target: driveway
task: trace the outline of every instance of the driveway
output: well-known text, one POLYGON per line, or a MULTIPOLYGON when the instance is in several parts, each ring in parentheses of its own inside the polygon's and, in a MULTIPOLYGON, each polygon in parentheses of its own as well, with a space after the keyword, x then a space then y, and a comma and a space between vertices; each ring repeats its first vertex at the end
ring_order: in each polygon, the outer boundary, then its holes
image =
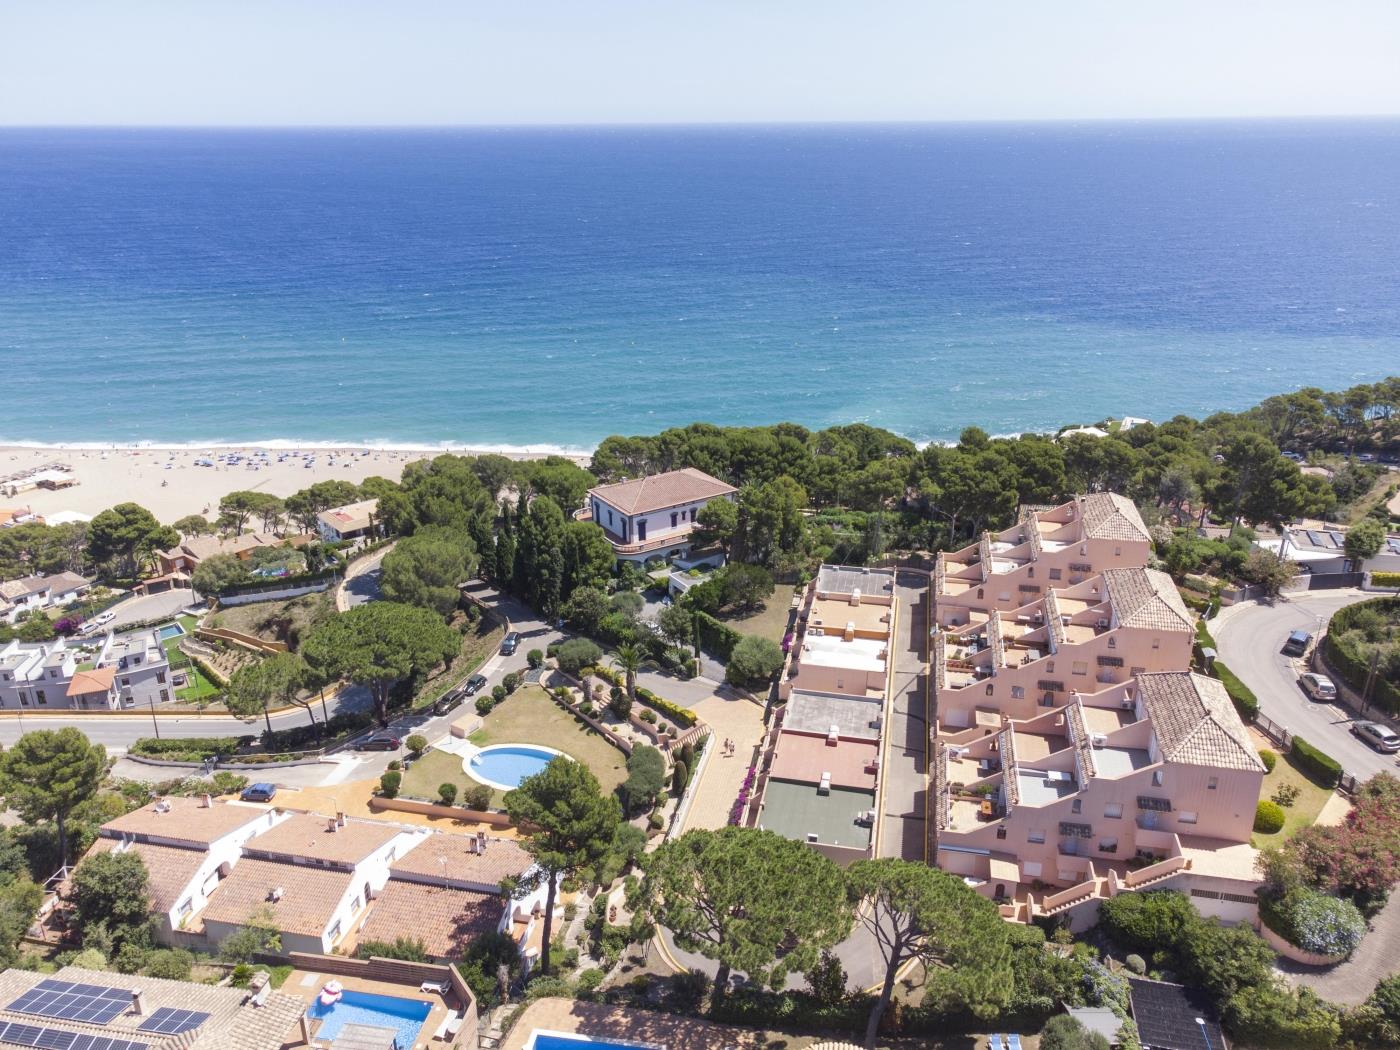
POLYGON ((901 569, 897 574, 898 623, 894 647, 891 718, 884 735, 884 796, 879 855, 920 861, 925 858, 925 804, 927 780, 926 654, 929 594, 927 574, 901 569))
POLYGON ((337 611, 345 611, 355 606, 379 599, 380 595, 381 565, 383 559, 393 548, 393 543, 367 558, 353 564, 339 585, 335 597, 337 611))
POLYGON ((1338 760, 1346 771, 1363 780, 1383 770, 1395 771, 1396 758, 1379 754, 1352 736, 1348 728, 1357 715, 1343 706, 1309 702, 1297 684, 1298 673, 1305 669, 1301 663, 1282 654, 1281 648, 1289 633, 1300 628, 1316 635, 1336 610, 1374 596, 1352 589, 1332 592, 1298 592, 1271 605, 1247 602, 1225 610, 1210 627, 1222 660, 1258 696, 1261 712, 1338 760))
POLYGON ((172 617, 196 601, 193 590, 186 588, 177 588, 145 596, 134 596, 110 608, 115 617, 104 629, 104 633, 109 630, 116 631, 129 624, 172 617))

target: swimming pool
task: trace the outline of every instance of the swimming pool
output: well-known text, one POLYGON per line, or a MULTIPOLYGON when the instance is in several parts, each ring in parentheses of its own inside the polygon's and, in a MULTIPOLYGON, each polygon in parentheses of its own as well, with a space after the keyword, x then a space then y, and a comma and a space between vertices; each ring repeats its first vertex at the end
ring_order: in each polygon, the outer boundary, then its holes
POLYGON ((542 771, 552 759, 563 753, 557 750, 539 745, 517 744, 487 746, 477 751, 464 760, 464 769, 467 774, 480 782, 501 790, 510 790, 518 787, 522 780, 542 771))
POLYGON ((559 1033, 536 1029, 533 1033, 524 1050, 668 1050, 660 1044, 596 1039, 581 1034, 559 1033))
POLYGON ((178 623, 171 623, 158 628, 159 638, 163 641, 186 634, 182 625, 178 623))
POLYGON ((395 1029, 395 1045, 402 1050, 410 1050, 418 1038, 422 1026, 431 1011, 429 1002, 345 990, 339 1001, 327 1007, 317 999, 306 1011, 307 1018, 321 1020, 321 1026, 314 1034, 316 1042, 327 1043, 332 1042, 346 1023, 363 1024, 395 1029))

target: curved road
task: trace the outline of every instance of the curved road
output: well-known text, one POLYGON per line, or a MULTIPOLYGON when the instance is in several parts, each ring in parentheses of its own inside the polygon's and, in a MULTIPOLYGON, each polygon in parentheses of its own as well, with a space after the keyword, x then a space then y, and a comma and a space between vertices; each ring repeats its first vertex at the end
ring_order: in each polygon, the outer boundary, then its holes
POLYGON ((1264 714, 1338 760, 1346 771, 1363 780, 1382 770, 1396 772, 1396 757, 1378 754, 1350 733, 1350 723, 1358 716, 1340 705, 1315 703, 1307 699, 1297 684, 1298 674, 1307 668, 1280 652, 1289 633, 1300 628, 1316 636, 1335 611, 1375 595, 1349 589, 1339 591, 1297 592, 1270 605, 1245 603, 1225 611, 1210 627, 1222 660, 1257 696, 1264 714))

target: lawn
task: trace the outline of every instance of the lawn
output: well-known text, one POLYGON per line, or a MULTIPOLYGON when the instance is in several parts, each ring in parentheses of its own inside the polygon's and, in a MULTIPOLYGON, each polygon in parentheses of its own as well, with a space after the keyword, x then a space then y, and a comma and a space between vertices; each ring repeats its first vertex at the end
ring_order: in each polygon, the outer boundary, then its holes
MULTIPOLYGON (((588 766, 598 779, 604 792, 613 792, 626 779, 625 756, 602 737, 562 709, 538 686, 524 685, 486 716, 482 728, 470 737, 475 745, 515 743, 539 744, 559 750, 588 766)), ((438 786, 446 781, 457 784, 459 799, 467 788, 477 783, 464 773, 460 757, 444 752, 429 752, 405 773, 401 787, 401 794, 432 799, 438 798, 438 786)), ((504 792, 494 792, 492 805, 499 806, 504 792)))
POLYGON ((1251 842, 1257 849, 1278 845, 1301 829, 1312 824, 1332 793, 1331 789, 1320 786, 1294 765, 1286 754, 1281 754, 1272 772, 1266 775, 1262 784, 1260 800, 1270 799, 1283 785, 1295 785, 1301 792, 1291 806, 1284 807, 1285 825, 1279 832, 1272 834, 1253 833, 1251 842))
POLYGON ((768 638, 776 643, 782 644, 789 620, 791 601, 796 588, 792 584, 778 584, 763 608, 746 616, 726 616, 722 618, 727 625, 743 634, 750 634, 768 638))

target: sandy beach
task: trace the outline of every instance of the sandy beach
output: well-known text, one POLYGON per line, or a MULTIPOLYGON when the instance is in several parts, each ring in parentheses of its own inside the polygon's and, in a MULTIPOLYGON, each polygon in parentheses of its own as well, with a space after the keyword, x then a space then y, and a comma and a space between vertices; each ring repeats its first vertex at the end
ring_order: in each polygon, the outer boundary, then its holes
MULTIPOLYGON (((254 490, 285 496, 319 481, 338 479, 357 484, 374 475, 398 482, 407 463, 440 455, 444 450, 369 448, 364 446, 283 448, 253 446, 109 448, 0 446, 0 477, 50 464, 69 466, 78 484, 62 490, 29 489, 14 496, 0 496, 0 508, 27 508, 45 517, 65 510, 93 515, 118 503, 132 501, 147 507, 165 524, 188 514, 204 513, 215 518, 219 499, 229 491, 254 490), (243 459, 232 465, 222 458, 236 452, 243 459), (211 459, 212 467, 196 464, 211 459)), ((519 460, 539 459, 550 453, 514 452, 500 454, 519 460)), ((477 455, 491 450, 450 449, 457 455, 477 455)), ((570 456, 586 467, 588 456, 570 456)))

